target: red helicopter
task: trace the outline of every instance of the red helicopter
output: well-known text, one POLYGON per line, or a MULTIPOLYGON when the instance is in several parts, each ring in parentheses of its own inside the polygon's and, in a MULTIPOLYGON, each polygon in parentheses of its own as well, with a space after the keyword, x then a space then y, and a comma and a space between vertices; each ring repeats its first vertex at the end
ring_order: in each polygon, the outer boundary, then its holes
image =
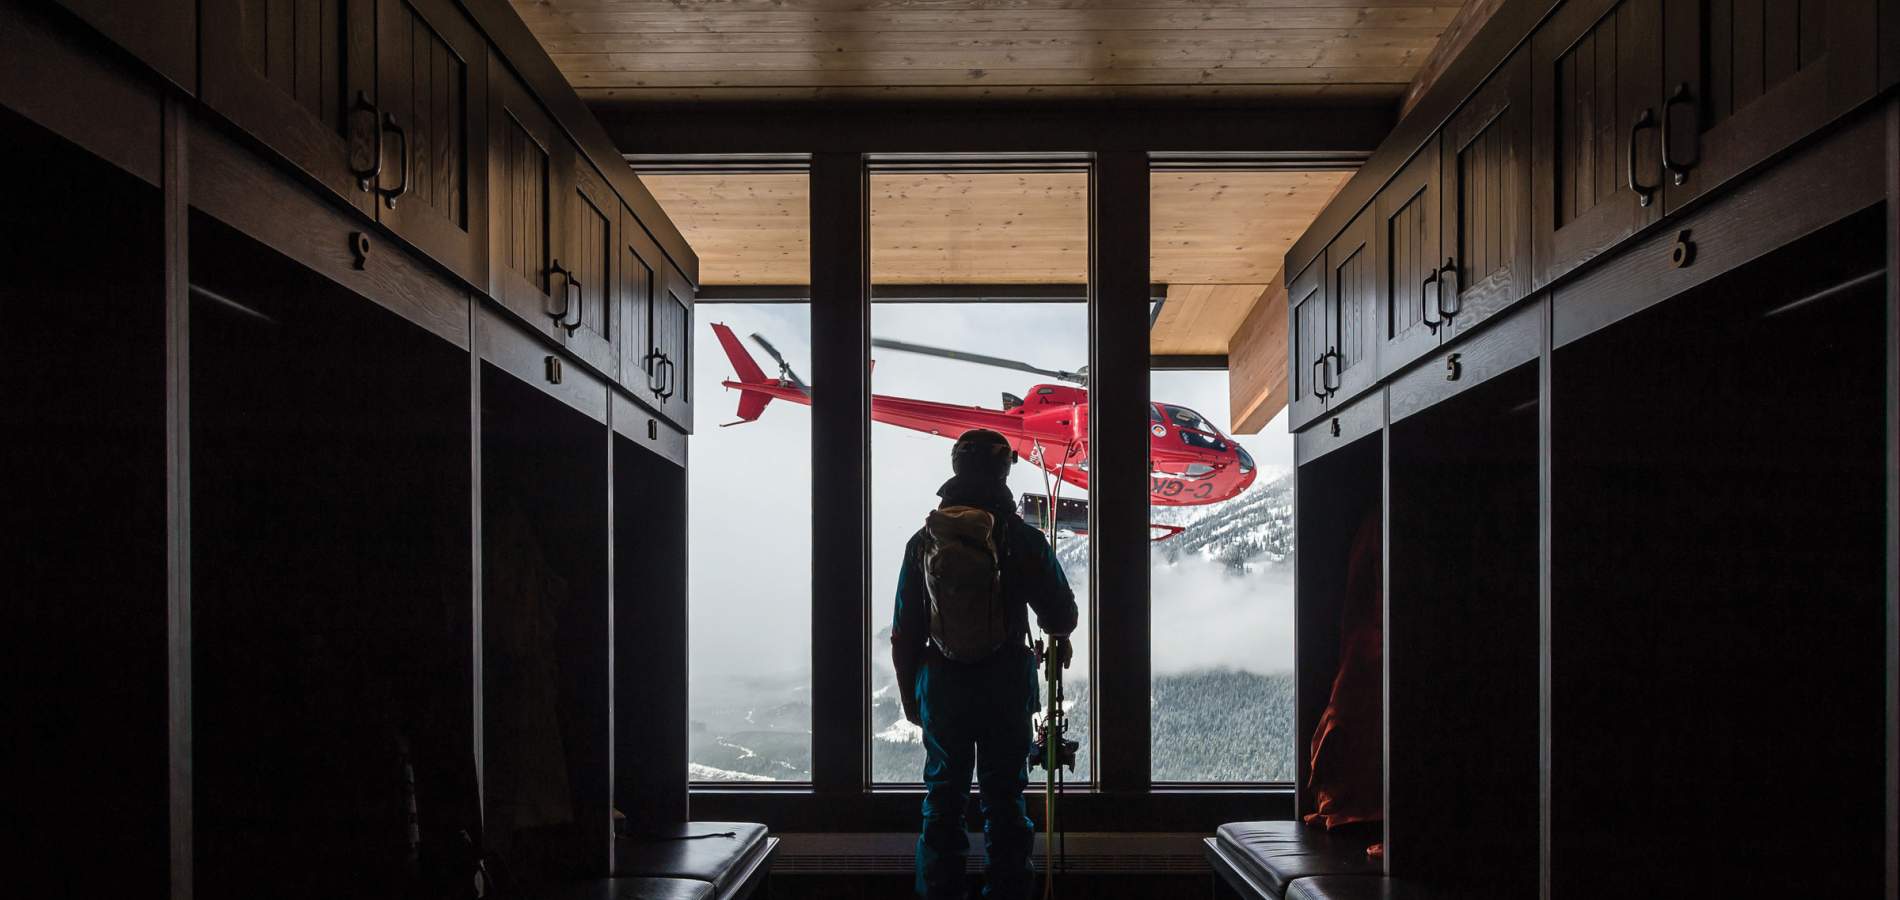
MULTIPOLYGON (((1047 517, 1050 498, 1056 500, 1058 528, 1078 532, 1086 531, 1086 501, 1060 500, 1060 482, 1088 489, 1088 414, 1087 371, 1046 370, 1020 361, 874 337, 874 347, 1023 371, 1066 383, 1033 385, 1025 397, 1003 393, 1001 410, 873 394, 871 408, 872 420, 953 439, 968 429, 988 428, 1006 436, 1018 454, 1054 478, 1048 497, 1025 497, 1024 516, 1032 521, 1047 517)), ((1245 449, 1228 439, 1206 418, 1183 406, 1156 402, 1149 407, 1151 503, 1164 506, 1211 504, 1232 498, 1250 486, 1257 475, 1255 462, 1245 449)), ((758 333, 750 336, 779 366, 777 378, 768 377, 727 324, 713 323, 713 329, 734 368, 737 380, 723 381, 725 387, 741 391, 734 425, 757 420, 773 398, 809 405, 811 391, 772 344, 758 333)), ((1170 537, 1178 527, 1155 525, 1170 537)))

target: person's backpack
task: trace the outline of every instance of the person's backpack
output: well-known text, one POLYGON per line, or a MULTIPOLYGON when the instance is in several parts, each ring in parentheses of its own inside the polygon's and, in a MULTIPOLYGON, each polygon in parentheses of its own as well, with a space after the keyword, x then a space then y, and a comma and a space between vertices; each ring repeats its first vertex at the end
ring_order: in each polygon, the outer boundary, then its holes
POLYGON ((997 544, 997 519, 991 512, 968 506, 954 506, 930 511, 926 519, 921 558, 930 605, 930 640, 947 659, 962 662, 977 662, 1001 647, 1008 638, 1010 617, 1003 595, 1002 566, 1003 554, 997 544))

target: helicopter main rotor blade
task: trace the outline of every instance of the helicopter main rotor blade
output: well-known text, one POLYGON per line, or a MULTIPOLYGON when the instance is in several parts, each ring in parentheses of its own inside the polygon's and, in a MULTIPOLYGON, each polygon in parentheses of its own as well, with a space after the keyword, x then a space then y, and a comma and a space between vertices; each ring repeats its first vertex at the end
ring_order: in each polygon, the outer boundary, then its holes
POLYGON ((784 357, 771 342, 760 334, 755 332, 749 336, 778 364, 784 377, 797 387, 802 389, 808 386, 798 377, 784 357))
POLYGON ((1026 372, 1078 384, 1085 384, 1085 378, 1081 373, 1041 368, 1022 361, 883 338, 873 338, 871 342, 873 347, 912 353, 1026 372))

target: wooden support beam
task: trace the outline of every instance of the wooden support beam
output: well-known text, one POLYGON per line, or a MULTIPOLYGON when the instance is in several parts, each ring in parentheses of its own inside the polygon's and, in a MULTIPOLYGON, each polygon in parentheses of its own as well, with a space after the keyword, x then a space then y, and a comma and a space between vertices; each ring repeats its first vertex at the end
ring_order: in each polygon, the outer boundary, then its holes
POLYGON ((812 779, 814 792, 831 796, 865 791, 868 774, 869 721, 868 716, 869 515, 868 476, 870 433, 868 233, 868 176, 861 153, 823 153, 813 156, 810 175, 812 380, 817 385, 812 408, 812 779))
POLYGON ((1236 434, 1256 434, 1285 407, 1287 400, 1287 292, 1283 273, 1275 276, 1234 333, 1228 347, 1230 400, 1232 431, 1236 434))
POLYGON ((856 151, 884 153, 1077 152, 1123 150, 1169 152, 1247 151, 1320 169, 1339 164, 1355 165, 1380 143, 1393 125, 1393 109, 1386 100, 1359 105, 1346 102, 1275 106, 1246 105, 1086 103, 1056 104, 940 102, 921 108, 916 104, 819 102, 764 104, 731 103, 638 104, 596 98, 590 106, 621 152, 631 154, 739 154, 856 151))

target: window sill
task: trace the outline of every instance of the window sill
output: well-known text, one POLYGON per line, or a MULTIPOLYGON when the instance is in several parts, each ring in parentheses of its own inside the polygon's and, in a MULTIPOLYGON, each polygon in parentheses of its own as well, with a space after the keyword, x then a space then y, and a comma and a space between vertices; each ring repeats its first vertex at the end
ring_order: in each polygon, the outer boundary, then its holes
MULTIPOLYGON (((1148 791, 1132 793, 1104 793, 1092 790, 1066 790, 1059 802, 1064 830, 1099 832, 1187 832, 1211 834, 1218 825, 1231 821, 1293 818, 1295 796, 1290 785, 1158 785, 1148 791)), ((762 822, 778 832, 906 832, 917 828, 922 786, 894 786, 847 793, 819 793, 809 785, 762 786, 750 784, 740 787, 707 785, 690 788, 690 809, 693 820, 762 822)), ((1039 784, 1032 782, 1025 794, 1029 815, 1040 823, 1043 806, 1039 784)), ((971 821, 981 821, 974 792, 967 815, 971 821)))

